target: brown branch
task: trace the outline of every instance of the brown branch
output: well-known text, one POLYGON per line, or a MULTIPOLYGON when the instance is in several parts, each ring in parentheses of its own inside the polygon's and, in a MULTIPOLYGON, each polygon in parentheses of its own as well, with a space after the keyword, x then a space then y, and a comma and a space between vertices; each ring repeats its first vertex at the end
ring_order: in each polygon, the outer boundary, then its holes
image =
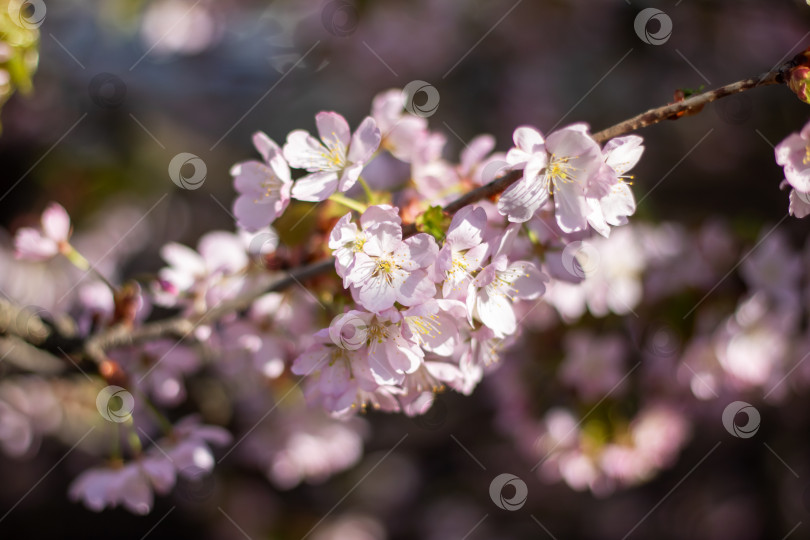
MULTIPOLYGON (((245 310, 260 296, 269 292, 277 292, 315 276, 322 274, 334 268, 334 258, 330 257, 323 260, 295 270, 268 287, 220 304, 202 314, 189 317, 179 316, 148 323, 133 329, 126 326, 116 326, 89 338, 80 349, 86 357, 98 364, 104 361, 106 351, 118 347, 132 345, 163 337, 172 336, 183 339, 190 335, 196 327, 203 323, 215 321, 226 314, 245 310)), ((697 112, 705 105, 724 97, 762 86, 786 83, 790 70, 806 60, 802 54, 760 77, 746 79, 695 95, 682 101, 655 108, 596 133, 592 136, 597 142, 602 143, 614 137, 626 134, 669 118, 676 118, 683 112, 697 112)), ((471 191, 444 207, 444 212, 451 215, 467 205, 498 195, 522 177, 522 171, 510 171, 503 176, 471 191)), ((403 227, 403 237, 412 236, 419 231, 414 223, 403 227)))
POLYGON ((725 97, 758 87, 785 83, 789 70, 798 65, 795 59, 782 65, 779 69, 766 73, 759 77, 745 79, 706 92, 700 93, 678 102, 649 110, 632 118, 605 129, 592 135, 597 142, 602 143, 614 138, 660 122, 672 118, 677 118, 680 113, 697 113, 707 104, 725 97))

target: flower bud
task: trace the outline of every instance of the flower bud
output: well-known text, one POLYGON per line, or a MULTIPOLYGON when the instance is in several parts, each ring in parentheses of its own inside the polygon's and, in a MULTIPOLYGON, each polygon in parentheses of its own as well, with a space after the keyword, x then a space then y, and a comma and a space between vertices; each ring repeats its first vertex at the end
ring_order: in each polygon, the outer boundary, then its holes
MULTIPOLYGON (((790 89, 804 102, 810 104, 810 76, 810 65, 805 63, 791 69, 787 83, 790 89)), ((806 59, 810 55, 810 51, 805 51, 804 55, 806 59)))

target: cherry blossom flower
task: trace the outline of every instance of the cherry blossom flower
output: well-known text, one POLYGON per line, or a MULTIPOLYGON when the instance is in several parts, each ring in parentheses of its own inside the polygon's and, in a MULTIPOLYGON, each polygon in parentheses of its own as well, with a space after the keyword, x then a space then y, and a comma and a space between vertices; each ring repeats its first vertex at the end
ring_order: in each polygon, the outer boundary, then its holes
POLYGON ((799 133, 793 133, 775 147, 775 156, 777 164, 783 167, 787 182, 796 190, 803 193, 810 193, 810 122, 808 122, 799 133))
POLYGON ((579 241, 569 244, 563 252, 561 261, 565 271, 574 278, 585 278, 581 283, 575 284, 576 279, 563 280, 557 279, 552 282, 544 298, 557 309, 566 320, 577 320, 587 309, 596 316, 602 317, 611 312, 619 314, 629 314, 641 302, 643 289, 640 275, 647 265, 647 259, 644 251, 639 244, 639 234, 634 228, 624 227, 618 229, 608 238, 595 237, 586 241, 579 241))
POLYGON ((304 169, 312 173, 297 180, 292 188, 292 196, 299 200, 315 202, 325 200, 336 191, 345 192, 353 186, 359 177, 365 164, 379 147, 381 134, 373 118, 366 117, 352 136, 347 121, 339 114, 332 112, 322 112, 315 116, 320 141, 303 130, 295 130, 288 135, 283 151, 283 155, 292 167, 304 169))
POLYGON ((197 251, 178 243, 173 242, 165 245, 161 250, 161 256, 169 265, 159 271, 159 284, 154 288, 156 302, 167 306, 188 305, 192 308, 201 309, 208 305, 212 306, 225 299, 234 297, 240 292, 245 283, 245 278, 241 271, 249 264, 247 249, 248 238, 236 234, 223 231, 212 231, 203 236, 199 242, 197 251))
POLYGON ((746 389, 755 387, 775 389, 785 375, 785 362, 790 344, 789 336, 798 328, 798 301, 789 306, 783 305, 778 309, 760 292, 741 302, 733 316, 729 317, 714 337, 715 352, 720 364, 728 375, 727 383, 733 390, 746 389))
POLYGON ((65 415, 62 404, 48 382, 38 376, 30 375, 11 379, 7 377, 0 385, 0 447, 6 454, 15 457, 30 455, 38 449, 42 436, 53 432, 61 426, 65 415))
POLYGON ((291 369, 294 374, 307 376, 308 383, 305 393, 310 401, 321 404, 327 411, 338 416, 343 416, 363 409, 367 403, 377 404, 381 401, 390 401, 392 392, 398 392, 395 386, 403 381, 405 370, 413 371, 418 367, 422 354, 418 347, 402 338, 398 324, 377 317, 367 312, 350 311, 335 320, 330 327, 315 334, 316 342, 295 359, 291 369), (349 346, 335 333, 352 324, 361 329, 356 342, 349 346))
POLYGON ((591 227, 603 236, 610 236, 610 226, 618 226, 627 224, 627 217, 635 213, 636 207, 635 199, 628 183, 624 180, 626 173, 638 163, 644 150, 643 139, 635 135, 611 139, 602 150, 605 161, 586 198, 590 211, 587 218, 591 227))
POLYGON ((499 255, 477 275, 475 279, 470 283, 467 298, 467 305, 470 321, 475 318, 494 331, 498 337, 504 337, 517 331, 517 321, 512 303, 516 299, 528 300, 537 298, 545 292, 545 283, 548 279, 532 262, 518 261, 510 264, 505 255, 499 255))
POLYGON ((777 164, 784 168, 786 186, 791 186, 789 210, 790 214, 802 219, 810 214, 810 122, 808 122, 799 133, 793 133, 775 147, 775 156, 777 164))
POLYGON ((398 89, 391 89, 376 95, 372 102, 372 116, 381 132, 382 137, 380 147, 388 151, 399 160, 410 163, 416 145, 425 135, 427 128, 427 119, 405 112, 402 91, 398 89))
POLYGON ((436 259, 438 248, 434 239, 424 232, 402 241, 402 227, 383 226, 382 220, 378 225, 369 230, 369 237, 363 244, 362 249, 355 253, 353 266, 346 276, 346 281, 351 287, 352 294, 361 305, 370 311, 379 312, 392 307, 397 302, 409 306, 433 297, 436 289, 428 274, 428 269, 436 259))
POLYGON ((741 275, 752 289, 766 292, 771 298, 786 304, 795 303, 800 296, 800 283, 805 266, 800 254, 791 249, 786 235, 777 230, 764 237, 757 243, 757 248, 741 263, 741 275))
POLYGON ((306 407, 304 403, 295 407, 286 402, 285 415, 273 415, 239 446, 240 450, 244 448, 247 459, 256 462, 271 482, 280 489, 290 489, 302 482, 314 484, 322 483, 331 476, 356 464, 363 455, 363 439, 368 430, 365 422, 360 418, 355 417, 335 419, 327 415, 321 410, 306 407))
POLYGON ((559 226, 566 233, 584 230, 587 226, 587 217, 590 212, 586 200, 593 179, 604 162, 599 147, 588 134, 586 124, 575 124, 554 132, 545 140, 538 131, 528 127, 518 128, 513 135, 516 146, 507 155, 507 161, 514 167, 524 169, 523 178, 505 190, 498 202, 498 210, 512 222, 527 222, 553 195, 556 219, 559 226))
POLYGON ((173 426, 171 436, 162 439, 157 442, 155 448, 151 449, 155 455, 163 455, 168 458, 179 475, 186 478, 194 478, 201 473, 209 473, 214 469, 215 461, 210 445, 224 446, 232 442, 232 435, 222 427, 202 424, 198 415, 192 415, 181 419, 173 426))
POLYGON ((442 294, 445 298, 456 297, 466 294, 469 282, 473 279, 473 275, 481 266, 489 251, 489 245, 483 242, 487 221, 486 211, 479 207, 467 206, 458 211, 454 216, 448 229, 443 246, 438 254, 434 269, 437 276, 436 281, 442 281, 442 294))
POLYGON ((379 386, 371 375, 368 366, 367 352, 365 348, 349 349, 336 345, 329 334, 329 329, 323 329, 315 334, 316 342, 295 359, 291 368, 292 373, 307 377, 307 385, 305 393, 309 401, 320 404, 327 411, 340 416, 357 407, 358 391, 362 388, 372 393, 379 386))
POLYGON ((396 209, 388 205, 376 205, 368 208, 360 218, 360 230, 352 221, 352 212, 348 213, 338 220, 330 234, 328 246, 333 250, 336 261, 336 271, 344 280, 344 287, 348 287, 347 278, 352 267, 357 253, 361 252, 370 235, 376 228, 383 228, 393 235, 401 228, 401 220, 398 215, 396 209))
MULTIPOLYGON (((344 317, 354 321, 358 319, 364 321, 363 327, 368 353, 368 359, 369 371, 377 383, 383 385, 399 384, 404 379, 404 375, 412 373, 418 368, 424 357, 424 353, 417 342, 406 338, 403 334, 402 315, 394 309, 388 309, 378 314, 355 311, 347 312, 344 317)), ((339 324, 340 320, 335 321, 339 324)))
POLYGON ((463 320, 466 314, 466 307, 461 301, 440 299, 431 299, 401 312, 403 322, 402 329, 402 335, 408 340, 418 345, 427 352, 442 356, 447 356, 451 355, 459 342, 459 333, 456 321, 463 320))
POLYGON ((26 227, 20 228, 17 232, 15 238, 15 258, 34 262, 47 260, 70 249, 68 242, 71 232, 70 218, 65 209, 57 203, 51 203, 41 216, 41 228, 37 229, 26 227))
POLYGON ((420 201, 427 205, 443 205, 453 199, 462 189, 456 168, 442 157, 442 152, 446 142, 446 137, 440 133, 426 133, 415 145, 412 161, 411 176, 420 201))
POLYGON ((499 152, 491 153, 495 146, 495 139, 492 135, 484 134, 472 139, 461 152, 457 173, 460 179, 469 181, 474 185, 482 185, 490 182, 510 170, 511 166, 506 160, 506 153, 499 152))
POLYGON ((249 230, 256 230, 267 226, 280 216, 289 204, 292 184, 289 168, 278 145, 263 132, 257 132, 253 137, 253 143, 265 162, 249 161, 234 165, 230 172, 234 179, 234 187, 240 195, 234 202, 233 210, 239 226, 249 230))
POLYGON ((160 455, 150 455, 118 467, 91 468, 80 474, 72 483, 69 490, 69 497, 75 501, 81 501, 90 509, 98 512, 107 507, 122 505, 135 514, 145 515, 151 511, 154 499, 154 493, 165 494, 171 490, 176 481, 176 470, 167 457, 160 455))

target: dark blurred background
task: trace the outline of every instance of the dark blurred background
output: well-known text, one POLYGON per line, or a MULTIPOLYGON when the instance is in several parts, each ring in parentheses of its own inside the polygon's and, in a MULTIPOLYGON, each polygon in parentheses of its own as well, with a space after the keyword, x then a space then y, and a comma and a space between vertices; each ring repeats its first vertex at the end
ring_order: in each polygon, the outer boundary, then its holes
MULTIPOLYGON (((53 199, 65 206, 79 228, 115 205, 133 206, 146 213, 146 236, 122 273, 154 272, 161 264, 156 252, 171 239, 193 245, 205 230, 233 230, 231 164, 255 157, 250 135, 260 129, 280 143, 291 129, 314 130, 314 115, 320 110, 338 110, 354 126, 368 113, 373 95, 420 79, 435 85, 442 99, 430 127, 447 135, 450 160, 476 135, 491 132, 504 152, 517 125, 530 124, 544 131, 582 120, 596 131, 655 106, 671 102, 676 88, 709 88, 767 71, 810 45, 810 8, 802 1, 473 0, 358 1, 350 8, 323 1, 145 0, 62 0, 47 3, 47 17, 40 29, 40 61, 30 96, 15 95, 3 108, 0 144, 0 224, 8 231, 35 222, 44 206, 53 199), (191 152, 206 161, 208 178, 199 190, 179 190, 166 174, 169 161, 179 152, 191 152), (634 31, 634 18, 645 7, 656 7, 672 18, 672 36, 662 45, 645 44, 634 31)), ((67 486, 77 471, 59 465, 0 524, 0 538, 300 538, 319 517, 337 532, 309 538, 380 538, 381 527, 390 538, 619 538, 661 500, 632 538, 780 538, 807 515, 808 442, 799 438, 810 428, 806 400, 790 409, 791 418, 764 416, 761 433, 797 471, 799 478, 788 477, 767 447, 728 437, 696 474, 687 475, 724 432, 711 422, 696 427, 695 437, 674 466, 649 483, 602 498, 541 482, 496 425, 488 380, 470 397, 443 394, 427 421, 371 414, 372 434, 361 464, 321 485, 277 491, 255 472, 234 467, 215 477, 211 498, 160 498, 150 516, 139 518, 120 510, 96 514, 66 500, 67 486), (518 512, 508 512, 493 506, 487 490, 493 475, 510 471, 528 482, 529 502, 518 512)), ((639 220, 674 220, 691 226, 722 216, 753 240, 763 224, 778 222, 787 212, 787 193, 778 189, 782 176, 771 147, 806 122, 810 110, 784 87, 758 89, 709 106, 699 115, 643 129, 647 150, 633 176, 639 220)), ((0 511, 11 508, 63 454, 63 446, 47 442, 36 460, 0 460, 0 511)), ((792 219, 784 224, 798 247, 804 243, 808 223, 792 219)), ((791 538, 808 537, 799 529, 791 538)))

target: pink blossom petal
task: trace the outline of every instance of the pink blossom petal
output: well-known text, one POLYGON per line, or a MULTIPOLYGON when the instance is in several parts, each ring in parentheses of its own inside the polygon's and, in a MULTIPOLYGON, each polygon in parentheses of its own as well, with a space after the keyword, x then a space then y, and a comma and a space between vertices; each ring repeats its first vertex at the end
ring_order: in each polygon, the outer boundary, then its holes
POLYGON ((313 173, 297 180, 293 186, 291 194, 293 198, 303 201, 318 202, 326 199, 335 192, 338 186, 338 174, 334 172, 323 171, 313 173))
POLYGON ((510 221, 519 223, 527 221, 532 218, 534 214, 548 199, 548 191, 545 185, 536 177, 523 176, 525 177, 506 189, 498 201, 498 210, 502 215, 506 215, 510 221))
POLYGON ((502 294, 489 295, 486 291, 482 291, 478 297, 475 306, 477 315, 480 321, 499 335, 504 336, 513 334, 516 330, 517 323, 511 302, 502 294))
POLYGON ((541 133, 537 130, 531 127, 523 126, 516 129, 513 134, 513 140, 517 148, 531 154, 538 152, 541 148, 545 141, 541 133))
POLYGON ((415 372, 420 366, 424 355, 418 346, 411 346, 402 340, 395 340, 385 344, 389 365, 399 373, 409 374, 415 372))
POLYGON ((315 172, 320 170, 317 164, 323 160, 322 154, 326 151, 323 144, 304 130, 296 130, 288 134, 286 145, 285 143, 283 150, 283 156, 292 167, 301 169, 305 169, 311 172, 315 172))
POLYGON ((48 260, 59 253, 59 248, 57 243, 53 240, 42 235, 40 231, 32 228, 25 227, 18 229, 14 239, 15 249, 15 257, 19 259, 35 262, 48 260))
POLYGON ((402 304, 408 306, 416 305, 418 303, 423 302, 435 296, 436 290, 435 283, 431 280, 425 272, 420 270, 412 273, 401 285, 396 293, 396 299, 402 304))
POLYGON ((171 462, 161 455, 151 459, 145 459, 142 464, 143 470, 150 480, 156 492, 162 494, 168 493, 173 487, 176 481, 176 475, 175 468, 171 462))
POLYGON ((361 174, 364 166, 362 163, 354 163, 344 168, 340 176, 338 187, 338 191, 342 192, 346 192, 354 186, 361 174))
POLYGON ((338 396, 347 391, 350 386, 351 371, 345 361, 337 361, 330 365, 326 365, 321 371, 320 384, 321 388, 325 393, 338 396))
POLYGON ((461 250, 469 249, 479 245, 483 239, 483 233, 486 227, 487 221, 487 216, 485 211, 480 207, 466 206, 457 212, 453 218, 447 232, 446 241, 452 244, 454 249, 461 250))
POLYGON ((631 135, 612 139, 605 145, 602 151, 606 158, 606 163, 620 175, 624 174, 635 166, 640 159, 644 151, 643 138, 636 135, 631 135))
POLYGON ((181 244, 172 242, 162 247, 160 252, 161 256, 167 263, 171 267, 180 272, 192 275, 203 275, 206 270, 205 261, 197 252, 186 246, 181 244))
POLYGON ((397 226, 401 226, 401 220, 398 214, 397 208, 387 205, 374 205, 369 207, 360 218, 360 222, 363 229, 371 229, 381 224, 393 224, 397 226))
POLYGON ((153 504, 153 493, 150 485, 147 479, 136 464, 126 466, 122 474, 122 482, 117 494, 124 506, 133 513, 141 515, 146 515, 151 511, 153 504))
POLYGON ((438 254, 439 248, 434 238, 426 233, 420 233, 403 241, 409 247, 409 258, 413 261, 420 267, 426 267, 434 262, 438 254))
POLYGON ((253 134, 252 139, 254 146, 262 156, 265 162, 269 162, 271 156, 281 152, 281 150, 277 143, 263 132, 260 131, 253 134))
POLYGON ((386 283, 385 279, 381 278, 377 278, 367 282, 359 288, 358 294, 359 303, 369 311, 377 313, 393 306, 398 299, 398 295, 396 287, 386 283))
POLYGON ((375 346, 370 346, 368 353, 368 364, 371 375, 376 383, 382 385, 393 385, 398 384, 405 378, 401 373, 396 373, 389 363, 387 349, 380 343, 375 346))
POLYGON ((348 153, 348 161, 355 163, 359 162, 363 163, 367 161, 379 147, 381 140, 381 133, 373 118, 367 116, 357 128, 351 139, 351 143, 348 153))
POLYGON ((628 185, 623 182, 613 187, 610 194, 600 201, 605 220, 611 225, 616 226, 622 225, 627 223, 626 217, 635 213, 636 205, 632 191, 628 185))
POLYGON ((511 286, 514 291, 514 297, 526 300, 531 300, 539 297, 544 294, 546 289, 545 284, 549 278, 539 270, 534 264, 525 262, 516 262, 509 266, 509 272, 517 274, 517 277, 511 282, 511 286))
POLYGON ((321 345, 317 345, 311 349, 303 353, 296 358, 291 368, 292 373, 305 376, 309 375, 316 371, 320 370, 329 361, 330 355, 330 349, 321 345))
POLYGON ((344 117, 337 113, 333 112, 321 112, 316 115, 316 124, 319 136, 325 143, 329 144, 333 142, 341 144, 344 149, 348 147, 351 141, 351 135, 350 128, 344 117))
POLYGON ((568 233, 584 230, 587 225, 586 217, 588 209, 581 191, 580 186, 573 182, 571 183, 560 183, 554 194, 555 211, 557 223, 562 231, 568 233))
POLYGON ((484 134, 476 137, 467 145, 460 155, 460 163, 462 170, 469 172, 473 167, 484 159, 495 147, 495 139, 492 135, 484 134))
POLYGON ((68 240, 70 232, 70 218, 65 209, 57 203, 51 203, 42 214, 41 220, 43 231, 45 236, 57 242, 63 242, 68 240))
POLYGON ((790 201, 789 210, 791 214, 798 218, 803 218, 810 214, 810 193, 803 193, 793 189, 791 192, 789 197, 790 201))

